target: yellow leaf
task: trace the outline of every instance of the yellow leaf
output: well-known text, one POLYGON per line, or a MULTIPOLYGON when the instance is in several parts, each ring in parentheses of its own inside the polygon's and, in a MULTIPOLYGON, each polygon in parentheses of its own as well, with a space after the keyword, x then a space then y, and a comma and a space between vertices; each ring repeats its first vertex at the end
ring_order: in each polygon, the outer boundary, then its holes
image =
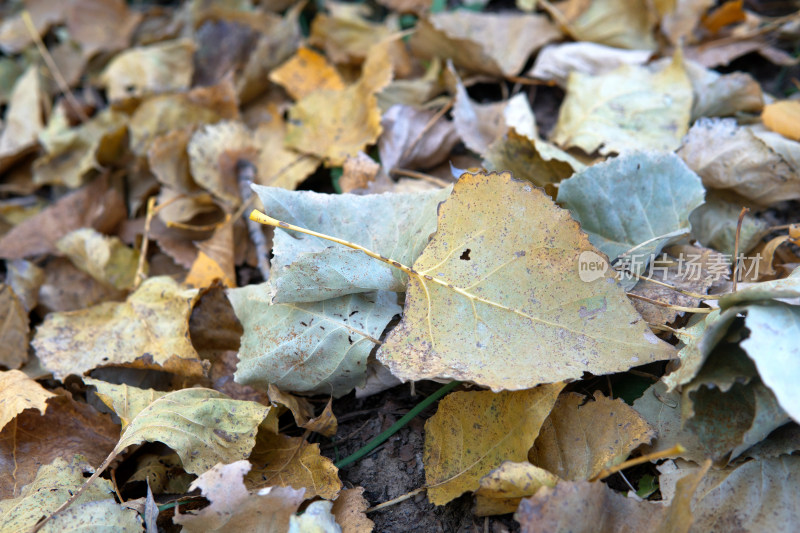
POLYGON ((122 384, 114 384, 90 378, 84 376, 83 380, 86 385, 95 387, 99 398, 108 407, 119 417, 122 423, 123 432, 133 419, 145 408, 157 399, 167 394, 153 389, 143 389, 122 384))
POLYGON ((505 461, 499 467, 492 471, 481 479, 479 489, 475 491, 475 506, 474 513, 478 516, 486 516, 512 513, 517 509, 521 498, 532 496, 543 486, 554 487, 559 480, 557 476, 543 469, 526 462, 520 463, 505 461))
POLYGON ((57 249, 66 256, 81 270, 89 274, 95 279, 100 282, 120 290, 131 289, 134 285, 139 259, 139 251, 126 246, 118 237, 104 235, 91 228, 83 228, 72 232, 61 238, 56 244, 57 249))
POLYGON ((582 394, 570 393, 561 396, 544 424, 528 457, 532 463, 553 473, 566 480, 590 479, 604 468, 626 459, 630 452, 641 445, 649 443, 655 436, 654 430, 634 409, 619 399, 612 400, 597 392, 593 399, 582 405, 586 399, 582 394))
POLYGON ((800 141, 800 102, 793 100, 783 100, 766 105, 763 110, 761 117, 764 124, 767 128, 793 140, 800 141))
POLYGON ((0 431, 20 413, 27 409, 36 409, 43 415, 47 407, 46 400, 56 395, 45 389, 35 381, 27 377, 23 372, 16 370, 0 372, 0 431))
POLYGON ((305 500, 318 496, 330 500, 335 499, 343 485, 338 477, 338 470, 330 459, 320 455, 318 443, 310 444, 303 439, 284 436, 270 431, 261 430, 258 435, 257 442, 250 457, 254 467, 244 479, 249 488, 262 488, 268 486, 276 486, 302 488, 306 489, 305 500))
POLYGON ((137 368, 152 368, 170 371, 186 375, 201 375, 204 367, 189 338, 189 317, 199 293, 194 289, 184 289, 168 276, 149 278, 124 302, 109 302, 76 311, 49 314, 34 336, 33 345, 43 365, 60 380, 71 374, 80 375, 99 366, 122 365, 137 368))
POLYGON ((316 90, 325 89, 339 90, 344 89, 345 85, 337 70, 327 62, 323 56, 306 47, 300 47, 294 56, 279 67, 270 72, 270 80, 282 86, 294 100, 299 100, 316 90))
POLYGON ((514 180, 510 174, 463 174, 449 197, 438 209, 438 229, 410 271, 403 321, 392 330, 376 355, 397 377, 408 381, 438 377, 472 381, 496 390, 513 390, 580 377, 586 372, 600 374, 621 371, 649 362, 674 357, 674 348, 655 337, 607 271, 602 277, 582 280, 578 265, 588 257, 602 258, 566 210, 557 207, 545 193, 526 182, 514 180))
POLYGON ((481 478, 499 466, 505 460, 524 462, 530 448, 564 384, 557 383, 523 391, 494 393, 489 391, 456 392, 445 397, 439 404, 437 413, 425 423, 425 440, 423 460, 429 500, 436 505, 443 505, 464 493, 478 489, 481 478))
POLYGON ((357 487, 355 488, 342 490, 334 503, 331 511, 336 518, 336 522, 340 525, 343 533, 371 533, 374 527, 374 522, 367 517, 365 512, 369 506, 367 500, 363 497, 364 487, 357 487))

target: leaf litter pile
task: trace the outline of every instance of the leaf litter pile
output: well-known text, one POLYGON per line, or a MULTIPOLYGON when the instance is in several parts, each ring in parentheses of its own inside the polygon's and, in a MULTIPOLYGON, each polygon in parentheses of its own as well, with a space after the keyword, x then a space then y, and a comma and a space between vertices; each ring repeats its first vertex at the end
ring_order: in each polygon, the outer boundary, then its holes
POLYGON ((780 531, 800 520, 800 388, 800 146, 800 100, 796 99, 800 21, 790 2, 582 0, 450 3, 434 0, 380 0, 376 3, 198 0, 164 5, 118 0, 17 0, 3 4, 0 25, 0 259, 0 531, 397 531, 780 531))

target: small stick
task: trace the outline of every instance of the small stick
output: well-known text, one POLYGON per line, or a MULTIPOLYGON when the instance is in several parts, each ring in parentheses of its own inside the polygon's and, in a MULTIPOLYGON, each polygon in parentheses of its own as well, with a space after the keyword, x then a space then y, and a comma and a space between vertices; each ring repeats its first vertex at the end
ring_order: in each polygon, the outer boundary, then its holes
POLYGON ((399 175, 422 180, 444 188, 452 184, 452 183, 442 179, 424 173, 402 168, 393 168, 390 173, 394 175, 399 175))
POLYGON ((707 308, 696 308, 680 306, 665 303, 632 293, 626 293, 628 297, 641 300, 651 304, 660 306, 672 309, 683 312, 702 313, 711 313, 713 309, 707 308))
POLYGON ((637 274, 634 272, 626 270, 626 272, 632 275, 638 279, 669 288, 681 294, 695 298, 706 300, 715 300, 719 299, 719 296, 696 293, 691 291, 688 291, 658 280, 637 274))
POLYGON ((732 292, 736 292, 737 286, 739 266, 738 251, 739 250, 740 234, 744 216, 750 209, 746 207, 742 207, 739 215, 735 237, 734 260, 734 266, 732 288, 732 292))
MULTIPOLYGON (((237 214, 236 219, 243 215, 244 210, 252 204, 254 197, 252 190, 250 186, 256 179, 257 168, 250 161, 242 160, 237 165, 237 179, 239 183, 240 194, 242 199, 242 207, 237 214)), ((248 218, 246 221, 249 235, 256 249, 256 254, 258 263, 258 267, 265 281, 269 279, 270 275, 269 252, 264 234, 258 223, 248 218)))
POLYGON ((420 487, 400 496, 372 507, 366 510, 365 512, 368 513, 384 509, 386 508, 402 502, 415 496, 421 493, 427 489, 427 487, 420 487))
POLYGON ((83 110, 79 103, 70 89, 64 78, 44 44, 35 27, 28 11, 24 9, 21 14, 22 19, 27 29, 34 41, 40 54, 51 72, 57 84, 72 108, 75 114, 80 118, 81 122, 85 122, 90 119, 83 110))
POLYGON ((155 211, 155 204, 156 198, 152 195, 148 200, 143 238, 141 250, 134 282, 134 289, 138 288, 141 283, 145 278, 144 271, 148 249, 149 239, 149 233, 153 216, 155 211))
POLYGON ((625 461, 613 467, 603 469, 603 470, 588 480, 591 482, 601 480, 615 473, 633 466, 676 455, 687 451, 682 445, 677 444, 669 449, 644 455, 636 458, 625 461))

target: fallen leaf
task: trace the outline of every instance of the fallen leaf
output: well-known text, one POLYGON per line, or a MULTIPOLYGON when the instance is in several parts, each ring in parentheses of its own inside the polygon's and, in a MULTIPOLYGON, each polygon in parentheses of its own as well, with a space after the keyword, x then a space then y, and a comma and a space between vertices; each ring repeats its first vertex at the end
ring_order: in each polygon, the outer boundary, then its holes
MULTIPOLYGON (((30 312, 37 306, 39 298, 39 292, 45 278, 44 270, 33 263, 25 260, 18 259, 14 260, 6 261, 6 281, 26 311, 30 312)), ((0 342, 0 345, 9 345, 4 342, 0 342)))
POLYGON ((59 533, 65 531, 96 530, 106 529, 121 533, 138 533, 142 531, 142 520, 137 511, 123 507, 112 498, 96 501, 72 505, 55 516, 39 530, 45 533, 59 533))
POLYGON ((106 90, 110 100, 115 101, 152 94, 186 90, 190 86, 193 70, 192 54, 196 51, 194 44, 188 39, 171 40, 140 47, 131 48, 115 56, 100 76, 99 81, 106 90))
POLYGON ((75 267, 72 262, 65 258, 54 258, 44 266, 44 279, 39 291, 39 303, 37 311, 43 315, 53 312, 77 311, 103 302, 116 301, 124 301, 126 293, 96 280, 91 276, 75 267))
POLYGON ((186 149, 193 133, 193 127, 186 127, 166 133, 153 140, 147 153, 147 160, 151 171, 162 185, 173 190, 186 194, 193 194, 200 190, 199 186, 194 182, 189 169, 189 159, 186 149))
POLYGON ((188 285, 199 288, 211 286, 218 279, 225 287, 236 287, 236 276, 234 252, 234 232, 233 223, 229 221, 222 224, 215 229, 213 235, 208 239, 197 244, 199 250, 198 255, 184 281, 188 285))
POLYGON ((331 2, 332 10, 330 15, 322 13, 314 17, 309 38, 309 44, 324 50, 327 56, 335 63, 359 63, 367 57, 370 50, 391 36, 392 31, 388 24, 381 24, 369 21, 362 17, 357 9, 347 10, 348 4, 331 2))
MULTIPOLYGON (((800 458, 796 456, 784 456, 772 459, 750 461, 741 465, 720 470, 710 470, 700 482, 691 503, 694 522, 690 531, 697 532, 721 530, 756 531, 773 531, 782 529, 800 518, 793 489, 797 477, 800 473, 800 458)), ((699 469, 695 466, 688 466, 674 472, 660 474, 659 483, 664 500, 670 501, 675 493, 675 480, 695 475, 699 469)))
POLYGON ((566 530, 577 533, 600 531, 613 531, 623 533, 634 533, 645 530, 663 533, 688 531, 694 520, 691 498, 698 490, 698 485, 710 466, 706 464, 683 478, 676 487, 675 497, 669 506, 624 496, 600 482, 561 482, 553 488, 544 487, 535 495, 522 501, 514 516, 520 524, 522 533, 532 533, 536 531, 557 531, 566 530))
POLYGON ((578 147, 590 154, 597 150, 604 155, 632 150, 650 150, 672 151, 680 146, 681 140, 688 130, 692 104, 692 87, 679 53, 670 61, 653 68, 624 65, 611 72, 595 76, 574 72, 569 76, 566 96, 560 108, 558 121, 551 137, 555 143, 565 148, 578 147))
MULTIPOLYGON (((21 13, 17 12, 13 15, 6 13, 0 27, 0 49, 7 55, 17 54, 33 42, 33 37, 22 19, 21 13)), ((52 25, 63 22, 69 4, 58 4, 54 5, 48 0, 29 0, 24 3, 24 8, 28 11, 37 34, 42 37, 52 25)))
POLYGON ((44 128, 44 97, 37 67, 32 65, 17 79, 7 108, 4 115, 4 127, 0 136, 0 172, 5 170, 21 158, 35 149, 38 143, 38 135, 44 128))
POLYGON ((795 423, 788 423, 769 434, 768 437, 752 447, 747 449, 740 457, 740 459, 752 458, 753 459, 766 459, 779 457, 783 455, 789 455, 800 449, 800 427, 795 423))
POLYGON ((180 457, 175 453, 168 453, 164 455, 152 454, 142 454, 137 457, 135 470, 124 486, 123 490, 139 482, 147 485, 154 494, 180 494, 189 492, 189 487, 196 476, 186 473, 183 469, 180 457))
POLYGON ((298 101, 290 110, 285 143, 287 147, 324 159, 330 166, 341 166, 346 158, 354 155, 376 141, 381 132, 380 115, 375 94, 390 82, 392 75, 392 66, 388 53, 389 42, 372 47, 363 67, 359 80, 341 90, 324 89, 315 91, 298 101))
POLYGON ((357 487, 352 489, 345 489, 341 491, 334 502, 331 510, 341 528, 341 533, 372 533, 374 526, 374 522, 367 517, 365 512, 369 506, 367 501, 364 497, 364 487, 357 487))
POLYGON ((374 182, 376 177, 380 171, 381 165, 364 153, 360 152, 355 156, 348 156, 343 165, 341 177, 339 179, 339 186, 344 194, 356 190, 368 188, 370 183, 374 182))
POLYGON ((765 103, 760 85, 750 75, 740 72, 735 72, 728 74, 721 74, 690 60, 684 60, 684 66, 692 84, 694 94, 692 112, 692 122, 701 117, 718 117, 733 116, 739 113, 757 113, 761 111, 765 103))
MULTIPOLYGON (((781 406, 796 421, 800 420, 800 400, 796 386, 798 363, 800 359, 800 349, 795 341, 800 329, 800 311, 798 307, 780 302, 766 302, 748 305, 745 323, 751 335, 740 344, 755 363, 759 374, 766 385, 775 395, 781 406)), ((794 281, 799 280, 800 276, 794 275, 794 281)))
POLYGON ((303 489, 297 490, 290 487, 270 487, 256 493, 248 492, 243 482, 243 477, 250 469, 251 464, 244 459, 230 464, 218 464, 198 477, 191 485, 192 490, 199 488, 204 496, 211 501, 211 505, 199 511, 181 514, 177 508, 173 522, 183 526, 183 531, 188 533, 214 531, 257 531, 265 533, 282 533, 287 531, 290 519, 303 501, 303 489))
POLYGON ((134 32, 142 18, 141 14, 130 9, 127 3, 122 0, 73 0, 68 5, 66 12, 67 18, 66 22, 70 37, 81 45, 82 51, 85 57, 89 58, 100 52, 113 52, 127 47, 134 32))
POLYGON ((478 516, 487 516, 511 513, 515 511, 519 505, 521 499, 533 495, 543 486, 554 487, 559 481, 558 476, 538 467, 526 462, 520 462, 504 461, 501 465, 480 479, 480 486, 475 492, 475 503, 474 514, 478 516))
POLYGON ((201 388, 175 390, 158 398, 136 414, 122 434, 112 454, 117 455, 129 446, 146 442, 162 442, 174 450, 180 457, 186 472, 198 474, 207 470, 220 461, 228 463, 247 458, 254 446, 258 427, 270 411, 270 407, 251 402, 234 400, 219 392, 201 388))
POLYGON ((270 80, 282 86, 294 100, 299 100, 316 91, 322 89, 341 90, 345 88, 345 84, 337 70, 327 62, 324 56, 306 47, 300 47, 294 56, 279 67, 271 71, 269 76, 270 80))
POLYGON ((127 142, 127 115, 109 109, 102 111, 86 122, 75 127, 70 127, 66 108, 60 105, 52 115, 46 129, 39 136, 39 140, 47 153, 34 162, 34 182, 38 184, 64 185, 70 188, 77 188, 84 184, 85 180, 96 172, 98 168, 113 164, 121 158, 127 142))
MULTIPOLYGON (((85 475, 95 471, 83 456, 77 455, 68 460, 59 457, 49 464, 45 464, 36 472, 35 479, 31 476, 31 483, 22 488, 19 496, 7 495, 0 502, 0 531, 26 531, 33 527, 42 517, 53 512, 73 494, 85 482, 85 475)), ((106 500, 114 491, 110 480, 100 479, 93 484, 76 500, 77 504, 95 501, 106 500)))
POLYGON ((515 177, 526 180, 540 187, 560 182, 587 167, 567 153, 541 139, 528 137, 517 132, 515 128, 510 128, 506 134, 492 143, 484 153, 485 159, 484 166, 489 170, 501 171, 506 170, 511 172, 515 177))
POLYGON ((380 161, 385 171, 390 172, 396 168, 432 168, 446 159, 459 140, 452 122, 437 117, 438 111, 421 109, 405 105, 394 105, 383 114, 382 121, 383 132, 378 142, 380 161))
POLYGON ((119 434, 119 426, 111 421, 110 416, 99 413, 89 405, 74 401, 71 395, 62 389, 56 389, 56 395, 47 400, 47 409, 43 414, 32 409, 26 410, 19 414, 0 431, 0 500, 14 497, 22 487, 33 481, 40 467, 52 462, 57 458, 69 458, 82 453, 91 464, 99 464, 113 447, 119 434))
POLYGON ((289 437, 269 431, 261 430, 258 435, 250 460, 254 467, 245 478, 245 482, 250 489, 274 486, 305 488, 304 499, 310 499, 316 496, 331 500, 335 499, 343 485, 338 477, 338 470, 329 458, 321 456, 318 443, 311 444, 301 438, 289 437))
POLYGON ((125 384, 114 384, 91 378, 83 377, 83 381, 86 385, 95 387, 97 395, 105 405, 111 409, 120 418, 122 425, 123 432, 134 418, 145 408, 167 393, 150 389, 143 389, 125 384))
POLYGON ((188 336, 189 316, 198 296, 197 290, 183 288, 170 278, 165 276, 148 279, 122 303, 110 302, 71 312, 49 314, 39 327, 32 343, 42 364, 60 380, 71 374, 80 375, 99 366, 124 365, 140 368, 156 368, 188 375, 201 375, 204 368, 188 336))
MULTIPOLYGON (((589 237, 591 242, 613 262, 619 258, 621 268, 640 275, 649 262, 659 254, 665 245, 677 236, 686 234, 690 231, 689 213, 703 202, 705 192, 700 179, 675 154, 661 154, 649 152, 640 152, 620 156, 589 167, 561 183, 557 200, 569 210, 589 237), (622 256, 635 246, 636 250, 629 255, 622 256), (669 202, 664 201, 663 194, 668 194, 669 202)), ((624 282, 634 284, 634 280, 622 270, 619 275, 624 282)))
POLYGON ((38 383, 26 376, 23 372, 16 370, 0 371, 0 431, 18 415, 27 409, 37 409, 42 416, 48 407, 46 401, 56 395, 48 391, 38 383))
POLYGON ((588 41, 615 47, 637 50, 652 50, 656 48, 653 32, 656 21, 656 13, 651 5, 633 0, 572 0, 546 9, 553 15, 554 11, 560 13, 553 19, 565 22, 566 30, 575 41, 588 41))
POLYGON ((413 266, 416 275, 410 277, 403 319, 390 333, 378 352, 378 359, 403 380, 441 377, 472 381, 496 390, 529 388, 536 385, 580 377, 585 371, 600 374, 673 357, 673 348, 659 341, 649 330, 607 272, 589 282, 581 282, 578 273, 579 255, 589 253, 599 256, 565 209, 561 210, 541 191, 524 182, 516 181, 508 174, 466 174, 457 182, 451 197, 438 208, 439 228, 413 266), (442 279, 442 284, 430 281, 425 275, 442 279), (524 220, 525 231, 513 226, 524 220))
POLYGON ((341 528, 336 522, 335 518, 331 511, 333 503, 325 501, 311 502, 301 515, 295 515, 290 517, 290 525, 287 533, 328 532, 340 532, 341 528))
POLYGON ((800 297, 800 269, 796 269, 786 278, 778 279, 754 284, 739 289, 735 292, 728 293, 720 296, 719 304, 721 309, 725 310, 727 314, 729 311, 736 310, 736 305, 748 303, 781 298, 795 298, 800 297))
MULTIPOLYGON (((735 252, 736 236, 738 220, 742 205, 738 203, 728 201, 719 194, 713 191, 708 191, 704 203, 693 210, 689 217, 692 229, 692 235, 702 244, 732 257, 735 252)), ((754 248, 767 231, 768 225, 764 220, 749 213, 744 216, 739 234, 739 243, 738 252, 745 254, 754 248)))
POLYGON ((663 2, 656 2, 656 6, 661 14, 660 29, 672 45, 678 45, 683 38, 687 42, 693 42, 693 33, 698 26, 703 15, 715 4, 714 0, 667 0, 663 2))
MULTIPOLYGON (((328 232, 342 239, 358 243, 406 264, 412 263, 419 255, 436 227, 436 206, 448 196, 450 190, 438 190, 421 193, 382 195, 327 195, 304 191, 291 192, 280 189, 253 186, 268 214, 283 221, 317 231, 328 232), (374 213, 380 213, 380 224, 375 224, 374 213), (402 225, 403 232, 395 231, 402 225)), ((274 233, 272 268, 269 286, 274 295, 272 301, 278 303, 301 302, 315 302, 353 293, 380 290, 404 291, 407 280, 406 275, 355 250, 332 247, 330 243, 320 239, 278 230, 274 233)))
POLYGON ((712 34, 717 34, 723 27, 733 24, 746 21, 747 16, 743 9, 743 0, 728 0, 721 5, 713 9, 706 15, 702 17, 701 22, 704 28, 712 34))
POLYGON ((91 228, 84 228, 69 233, 60 239, 56 244, 57 249, 66 256, 80 269, 89 274, 97 280, 120 290, 133 288, 139 260, 139 252, 126 246, 119 238, 106 236, 91 228))
MULTIPOLYGON (((788 158, 768 143, 751 128, 738 126, 734 119, 700 119, 692 127, 677 153, 702 179, 706 188, 730 190, 759 205, 770 205, 780 201, 799 198, 800 168, 795 163, 798 159, 788 158)), ((788 140, 795 153, 800 153, 800 144, 788 140)))
POLYGON ((619 399, 610 399, 596 391, 593 401, 578 393, 567 393, 559 397, 548 418, 544 422, 533 446, 528 454, 528 458, 531 463, 552 473, 565 480, 589 480, 605 468, 623 461, 636 448, 651 441, 655 434, 651 426, 632 408, 619 399))
POLYGON ((29 323, 28 314, 12 288, 4 283, 0 283, 0 322, 0 365, 12 369, 19 368, 28 359, 29 323))
POLYGON ((764 125, 771 130, 781 134, 788 138, 796 141, 800 141, 800 130, 797 126, 796 122, 800 119, 800 102, 786 100, 774 102, 765 106, 761 115, 764 125))
POLYGON ((455 65, 465 69, 495 76, 509 76, 518 74, 532 53, 546 44, 559 38, 562 32, 542 14, 476 13, 464 10, 432 14, 420 20, 410 41, 411 50, 418 56, 425 58, 438 57, 442 59, 451 59, 455 65))
POLYGON ((624 65, 639 66, 646 64, 652 54, 651 50, 628 50, 591 42, 570 42, 546 46, 537 55, 533 66, 527 75, 539 79, 553 81, 562 88, 567 86, 568 77, 572 71, 595 76, 608 73, 624 65))
POLYGON ((110 233, 126 217, 126 209, 121 195, 117 190, 110 186, 107 177, 100 177, 91 183, 74 192, 63 197, 36 215, 17 225, 0 238, 0 257, 7 259, 18 259, 46 253, 55 254, 57 250, 56 244, 60 238, 74 230, 86 227, 92 227, 102 233, 110 233))
POLYGON ((434 505, 444 505, 465 492, 478 490, 482 477, 501 465, 503 461, 524 461, 530 448, 564 384, 557 383, 528 390, 496 393, 488 391, 455 392, 440 401, 437 412, 425 423, 425 445, 423 454, 428 498, 434 505))
POLYGON ((265 389, 271 384, 288 391, 328 394, 338 398, 364 382, 368 357, 390 319, 400 312, 394 293, 384 292, 350 295, 318 302, 293 304, 270 304, 265 284, 228 290, 228 296, 244 329, 235 377, 237 382, 265 389))

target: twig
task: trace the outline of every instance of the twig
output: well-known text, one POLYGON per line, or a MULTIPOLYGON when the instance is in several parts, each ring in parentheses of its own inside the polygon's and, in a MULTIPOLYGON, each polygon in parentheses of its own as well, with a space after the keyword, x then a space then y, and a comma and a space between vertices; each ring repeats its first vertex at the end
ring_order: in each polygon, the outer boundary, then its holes
POLYGON ((684 447, 677 443, 675 446, 669 449, 644 455, 636 458, 625 461, 615 466, 601 470, 598 474, 589 479, 591 482, 603 479, 615 473, 633 466, 672 456, 677 455, 686 451, 684 447))
POLYGON ((153 216, 155 211, 155 204, 156 198, 152 196, 148 199, 143 238, 136 273, 134 280, 134 289, 138 288, 141 283, 145 278, 144 269, 146 262, 146 258, 148 250, 149 238, 149 233, 153 216))
POLYGON ((638 274, 629 270, 625 271, 640 280, 645 281, 671 289, 681 294, 695 298, 706 300, 715 300, 719 299, 719 296, 696 293, 694 292, 685 290, 661 281, 638 274))
MULTIPOLYGON (((256 254, 258 263, 258 267, 265 281, 270 277, 269 251, 265 237, 260 225, 256 222, 246 218, 246 221, 249 235, 256 249, 256 254)), ((242 214, 237 214, 236 220, 243 214, 245 206, 250 206, 254 198, 250 185, 255 182, 257 169, 253 164, 245 160, 241 160, 237 165, 237 179, 239 184, 240 194, 242 201, 242 214)))
POLYGON ((739 215, 735 237, 734 258, 734 266, 732 286, 732 292, 736 292, 737 288, 739 265, 738 253, 739 249, 740 235, 742 225, 745 214, 750 210, 746 207, 742 207, 739 215))
POLYGON ((626 293, 628 297, 641 300, 651 304, 660 306, 672 309, 683 312, 702 313, 711 313, 713 309, 707 308, 698 308, 679 306, 655 300, 642 296, 632 293, 626 293))
POLYGON ((386 508, 402 502, 415 496, 421 493, 427 489, 427 487, 420 487, 400 496, 372 507, 366 510, 365 512, 368 513, 384 509, 386 508))
POLYGON ((80 118, 81 122, 85 122, 90 119, 86 114, 70 89, 52 57, 45 46, 34 25, 28 11, 24 9, 20 15, 27 29, 34 41, 40 54, 51 72, 57 84, 72 108, 76 116, 80 118))
POLYGON ((399 175, 422 180, 444 188, 452 184, 440 178, 412 170, 400 168, 393 168, 390 173, 395 175, 399 175))

